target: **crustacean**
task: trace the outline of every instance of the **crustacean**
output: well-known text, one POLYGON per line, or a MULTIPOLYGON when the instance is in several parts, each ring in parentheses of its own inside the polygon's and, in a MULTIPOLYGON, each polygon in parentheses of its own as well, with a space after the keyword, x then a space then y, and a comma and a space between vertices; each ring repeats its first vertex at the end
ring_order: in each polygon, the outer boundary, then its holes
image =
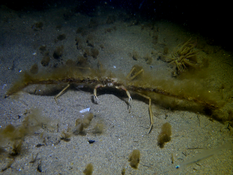
POLYGON ((176 70, 172 73, 174 77, 180 74, 189 68, 197 68, 198 66, 196 58, 196 53, 198 52, 194 50, 195 46, 196 46, 196 42, 192 42, 190 37, 190 39, 183 44, 179 44, 167 58, 166 61, 167 62, 171 64, 175 64, 175 66, 176 70))
MULTIPOLYGON (((203 99, 199 97, 193 97, 186 94, 176 94, 167 90, 162 88, 157 82, 151 79, 151 75, 144 73, 144 69, 140 66, 137 65, 132 67, 132 68, 128 75, 124 78, 116 78, 112 73, 105 70, 87 68, 89 69, 84 69, 77 66, 70 65, 66 65, 48 72, 41 72, 37 74, 33 75, 26 71, 22 73, 22 77, 9 88, 7 92, 5 98, 17 92, 30 85, 38 84, 43 85, 57 85, 64 84, 67 86, 61 90, 55 97, 55 101, 57 101, 58 97, 62 95, 72 84, 77 85, 82 85, 94 88, 93 95, 94 101, 98 101, 97 94, 97 89, 99 88, 112 87, 121 90, 125 91, 129 101, 129 103, 132 99, 130 92, 137 94, 149 100, 149 107, 150 125, 148 133, 150 133, 153 127, 153 116, 151 104, 152 102, 150 94, 158 94, 180 100, 188 101, 193 102, 202 106, 206 109, 217 109, 218 107, 216 103, 209 99, 203 99)), ((187 53, 186 55, 192 56, 190 49, 181 49, 183 53, 187 53)), ((178 68, 181 69, 181 67, 178 68)))

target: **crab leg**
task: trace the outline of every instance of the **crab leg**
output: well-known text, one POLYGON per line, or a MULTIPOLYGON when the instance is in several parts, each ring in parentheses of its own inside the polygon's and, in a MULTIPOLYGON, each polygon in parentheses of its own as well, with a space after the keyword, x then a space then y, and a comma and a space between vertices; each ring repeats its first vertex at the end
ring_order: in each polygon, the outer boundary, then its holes
POLYGON ((153 115, 151 105, 151 98, 150 97, 140 93, 138 93, 139 95, 149 100, 149 105, 148 110, 149 108, 150 122, 150 126, 148 131, 148 135, 150 133, 153 127, 154 122, 153 119, 153 115))
POLYGON ((129 103, 132 99, 132 98, 128 90, 122 85, 120 86, 116 86, 115 85, 116 89, 121 89, 125 91, 128 97, 128 101, 129 103))
POLYGON ((133 67, 126 77, 128 79, 132 80, 130 77, 133 72, 135 69, 135 67, 133 67))
POLYGON ((68 84, 60 93, 59 91, 59 95, 58 93, 54 98, 57 104, 57 98, 63 94, 66 89, 70 87, 70 84, 68 84))
MULTIPOLYGON (((130 76, 130 80, 132 80, 144 71, 142 68, 141 70, 136 73, 136 74, 131 77, 130 76)), ((131 72, 132 72, 132 71, 131 70, 131 72)), ((127 77, 128 77, 128 76, 127 75, 127 77)))
POLYGON ((103 87, 107 86, 102 84, 97 84, 94 89, 94 93, 93 91, 94 96, 94 100, 97 104, 98 97, 97 96, 97 88, 103 87))

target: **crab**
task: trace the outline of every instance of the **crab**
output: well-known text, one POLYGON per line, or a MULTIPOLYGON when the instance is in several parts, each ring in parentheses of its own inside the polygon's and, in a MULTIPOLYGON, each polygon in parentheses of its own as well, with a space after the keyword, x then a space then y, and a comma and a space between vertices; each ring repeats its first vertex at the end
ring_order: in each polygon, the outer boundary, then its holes
POLYGON ((173 76, 176 76, 180 74, 189 68, 197 68, 198 66, 196 59, 196 54, 198 52, 194 50, 195 45, 196 47, 196 42, 191 42, 191 38, 182 45, 181 44, 176 47, 172 53, 168 58, 167 62, 171 64, 175 64, 176 68, 176 70, 177 71, 173 72, 173 76))
MULTIPOLYGON (((148 80, 148 75, 142 67, 138 65, 133 66, 126 78, 117 78, 110 73, 106 73, 105 70, 93 69, 89 68, 84 70, 91 70, 89 71, 84 71, 80 68, 76 66, 68 66, 66 65, 45 74, 44 72, 36 75, 31 75, 30 73, 26 72, 23 74, 21 79, 13 84, 11 88, 6 92, 5 98, 6 98, 15 93, 30 85, 40 84, 43 85, 47 85, 54 84, 52 85, 67 84, 54 98, 56 102, 59 97, 72 85, 79 85, 91 87, 93 88, 93 101, 98 104, 97 90, 101 88, 114 88, 125 91, 128 98, 128 105, 133 100, 130 93, 137 94, 143 97, 148 100, 148 108, 150 120, 150 124, 149 128, 148 133, 150 133, 153 127, 154 122, 153 118, 152 105, 152 101, 150 95, 152 93, 160 94, 166 96, 183 100, 194 102, 201 105, 205 108, 210 110, 215 109, 219 107, 215 102, 202 100, 191 96, 178 95, 170 92, 161 88, 159 85, 145 84, 148 80), (147 78, 144 82, 144 78, 147 78)), ((189 64, 186 59, 191 57, 194 53, 193 49, 194 45, 190 46, 189 41, 177 50, 177 54, 181 53, 186 56, 176 60, 169 61, 178 64, 176 69, 180 70, 184 69, 189 64)))

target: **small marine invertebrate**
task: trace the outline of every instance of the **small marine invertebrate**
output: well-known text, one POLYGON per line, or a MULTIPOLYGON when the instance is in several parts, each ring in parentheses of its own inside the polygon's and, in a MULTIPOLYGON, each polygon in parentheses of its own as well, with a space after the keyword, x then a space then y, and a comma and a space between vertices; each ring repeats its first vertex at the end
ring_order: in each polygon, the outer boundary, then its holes
POLYGON ((192 42, 190 37, 190 39, 183 44, 178 45, 170 55, 169 57, 168 55, 166 62, 171 63, 171 64, 174 63, 176 67, 176 71, 174 73, 173 71, 173 76, 176 76, 185 71, 185 69, 190 68, 197 68, 197 64, 196 55, 197 51, 194 50, 195 45, 196 47, 196 42, 192 42))

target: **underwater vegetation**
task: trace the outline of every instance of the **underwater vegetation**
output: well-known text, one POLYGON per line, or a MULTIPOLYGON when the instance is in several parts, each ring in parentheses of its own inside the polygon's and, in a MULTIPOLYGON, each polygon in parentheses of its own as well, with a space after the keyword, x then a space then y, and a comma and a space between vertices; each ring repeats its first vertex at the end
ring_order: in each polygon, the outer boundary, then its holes
POLYGON ((166 142, 169 142, 171 139, 171 125, 168 123, 166 123, 162 125, 160 134, 159 134, 157 139, 158 143, 158 146, 161 148, 163 148, 166 142))
POLYGON ((35 64, 30 68, 30 73, 33 74, 37 74, 38 72, 38 66, 39 65, 35 64))
POLYGON ((34 109, 29 115, 25 117, 21 125, 17 127, 16 127, 11 124, 7 125, 5 128, 1 128, 0 131, 0 144, 4 144, 7 140, 14 142, 14 141, 23 140, 24 138, 25 137, 31 135, 45 124, 45 125, 49 123, 49 119, 46 118, 42 116, 41 115, 39 111, 39 110, 34 109))
MULTIPOLYGON (((50 129, 54 128, 53 127, 49 119, 41 115, 40 111, 37 109, 33 109, 26 112, 29 113, 25 117, 21 125, 17 126, 17 127, 11 124, 8 125, 4 128, 0 128, 0 159, 10 158, 10 160, 7 164, 1 171, 5 171, 12 166, 16 158, 16 157, 24 155, 27 148, 24 145, 25 137, 33 135, 37 131, 41 128, 43 129, 51 127, 50 129)), ((92 127, 88 131, 87 129, 90 125, 94 115, 93 113, 86 113, 82 118, 78 118, 75 123, 77 123, 72 127, 68 127, 67 131, 62 130, 60 139, 55 142, 51 142, 56 145, 60 143, 60 140, 62 140, 66 142, 70 141, 72 136, 82 135, 82 136, 89 132, 93 134, 100 134, 103 132, 104 126, 102 122, 97 120, 92 127)), ((34 157, 32 154, 32 160, 28 163, 34 163, 38 160, 40 160, 37 166, 37 171, 42 173, 41 160, 38 156, 38 152, 34 157)), ((93 164, 88 164, 86 168, 83 172, 84 174, 91 175, 93 171, 93 164)), ((40 133, 40 138, 43 138, 43 144, 37 144, 36 147, 47 146, 48 140, 45 139, 44 132, 40 133)), ((96 141, 94 140, 88 140, 89 143, 92 144, 96 141)), ((57 123, 57 129, 59 126, 57 123)))
POLYGON ((2 172, 8 170, 14 162, 16 157, 23 154, 23 142, 25 137, 28 136, 32 135, 38 130, 41 128, 45 127, 50 121, 48 118, 44 117, 40 114, 39 110, 35 109, 33 109, 24 119, 21 125, 17 127, 11 124, 8 125, 4 128, 0 128, 0 158, 8 158, 13 159, 9 162, 8 162, 7 166, 1 170, 2 172), (10 142, 10 148, 5 149, 8 142, 10 142))
POLYGON ((86 175, 92 175, 93 171, 93 167, 92 163, 89 163, 86 167, 84 171, 82 172, 86 175))
POLYGON ((66 39, 66 35, 65 34, 61 34, 57 36, 57 40, 61 40, 59 41, 66 39))
POLYGON ((151 64, 153 59, 152 60, 152 55, 151 57, 148 53, 147 55, 143 57, 146 62, 146 63, 150 65, 151 64))
POLYGON ((140 161, 140 151, 136 149, 134 150, 133 150, 129 157, 130 166, 135 169, 137 169, 138 165, 140 161))
MULTIPOLYGON (((85 136, 87 132, 89 132, 93 134, 102 134, 104 129, 104 126, 102 122, 100 121, 96 122, 94 126, 89 129, 86 129, 89 127, 94 116, 94 114, 92 113, 87 113, 81 118, 76 119, 74 127, 68 127, 67 131, 65 131, 63 130, 61 134, 61 140, 68 142, 70 141, 71 137, 72 136, 76 136, 78 135, 85 136)), ((90 140, 89 142, 95 143, 90 140)))
POLYGON ((76 125, 73 131, 73 134, 78 135, 85 135, 85 130, 83 130, 89 126, 91 121, 92 121, 94 115, 92 114, 94 113, 89 113, 85 115, 81 120, 79 117, 76 121, 76 125))
POLYGON ((64 48, 64 46, 62 45, 57 47, 56 48, 54 51, 53 56, 55 59, 60 59, 63 54, 64 48))
POLYGON ((38 22, 34 23, 31 27, 34 31, 38 31, 42 30, 44 25, 43 22, 39 21, 41 22, 38 22))
POLYGON ((92 133, 95 134, 102 134, 104 129, 104 124, 100 122, 97 122, 91 130, 92 133))

